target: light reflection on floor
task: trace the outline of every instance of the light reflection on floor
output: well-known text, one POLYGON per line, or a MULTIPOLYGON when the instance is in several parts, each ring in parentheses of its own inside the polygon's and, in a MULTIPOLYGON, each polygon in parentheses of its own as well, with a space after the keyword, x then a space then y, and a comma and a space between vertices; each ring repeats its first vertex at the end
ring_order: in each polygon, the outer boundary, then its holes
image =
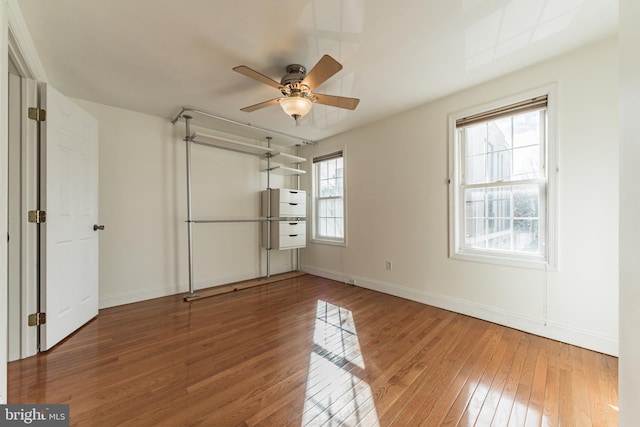
POLYGON ((358 425, 379 426, 378 419, 370 387, 366 382, 360 379, 365 369, 365 364, 360 349, 357 333, 351 311, 324 301, 318 300, 313 339, 315 347, 311 354, 306 389, 302 422, 302 426, 354 426, 358 425))

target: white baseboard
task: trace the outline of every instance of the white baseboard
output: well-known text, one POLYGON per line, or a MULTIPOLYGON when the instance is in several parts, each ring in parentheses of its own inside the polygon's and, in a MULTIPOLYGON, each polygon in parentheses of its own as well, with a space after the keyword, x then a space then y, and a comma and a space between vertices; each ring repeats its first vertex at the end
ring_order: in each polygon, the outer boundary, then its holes
MULTIPOLYGON (((110 294, 100 296, 99 305, 100 309, 138 302, 183 293, 187 294, 189 289, 188 282, 176 285, 171 285, 152 287, 130 291, 110 294)), ((256 278, 255 274, 245 274, 223 277, 195 282, 195 290, 209 288, 214 286, 243 281, 256 278)))
POLYGON ((310 274, 350 284, 433 306, 488 321, 530 333, 618 357, 618 338, 608 336, 558 323, 550 322, 545 323, 543 319, 528 316, 469 301, 424 291, 417 290, 369 278, 303 265, 301 270, 310 274))
POLYGON ((184 287, 175 285, 177 286, 157 287, 142 289, 126 292, 122 292, 106 295, 101 295, 99 299, 99 308, 102 309, 122 305, 138 302, 146 300, 168 296, 177 294, 181 292, 185 292, 184 287))

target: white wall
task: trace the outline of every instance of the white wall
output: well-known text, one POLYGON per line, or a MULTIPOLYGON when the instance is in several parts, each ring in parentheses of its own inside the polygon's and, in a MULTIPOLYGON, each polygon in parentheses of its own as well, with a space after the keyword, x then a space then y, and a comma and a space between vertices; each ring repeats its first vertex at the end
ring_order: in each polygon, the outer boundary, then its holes
POLYGON ((303 270, 341 280, 355 279, 358 285, 457 311, 612 354, 618 353, 618 72, 617 39, 611 39, 417 108, 411 111, 323 141, 316 147, 304 148, 306 157, 333 146, 346 148, 348 248, 312 243, 303 253, 303 270), (549 272, 448 259, 448 141, 447 116, 451 113, 556 82, 558 86, 559 204, 559 272, 549 272), (385 271, 385 260, 393 261, 393 271, 385 271), (548 288, 547 312, 545 317, 545 280, 548 288))
POLYGON ((640 238, 640 169, 640 131, 638 127, 638 117, 640 113, 640 29, 640 3, 636 0, 620 0, 620 97, 621 105, 620 194, 620 349, 619 372, 619 403, 620 411, 619 424, 623 427, 637 426, 640 415, 638 404, 640 400, 640 341, 638 331, 640 324, 640 311, 637 306, 640 301, 640 247, 637 242, 640 238))
MULTIPOLYGON (((166 119, 79 100, 74 100, 99 120, 100 132, 100 193, 99 197, 100 223, 106 226, 100 237, 100 307, 106 307, 188 291, 188 269, 186 213, 186 169, 183 122, 174 126, 166 119)), ((259 172, 263 161, 256 157, 218 149, 194 145, 192 150, 193 178, 193 219, 232 218, 255 218, 260 216, 258 191, 266 186, 265 173, 259 172)), ((266 272, 266 254, 259 247, 259 231, 257 223, 236 224, 206 224, 194 226, 194 272, 196 289, 263 276, 266 272)), ((292 270, 291 251, 272 251, 272 274, 292 270)), ((271 187, 292 185, 283 178, 273 177, 271 187)))

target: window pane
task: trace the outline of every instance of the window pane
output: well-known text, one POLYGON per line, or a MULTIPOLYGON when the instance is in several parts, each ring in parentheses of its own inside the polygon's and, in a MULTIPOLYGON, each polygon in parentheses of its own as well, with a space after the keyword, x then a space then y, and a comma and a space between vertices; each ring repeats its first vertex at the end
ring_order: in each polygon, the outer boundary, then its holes
POLYGON ((317 219, 318 227, 318 235, 321 236, 326 236, 327 234, 327 222, 326 218, 319 218, 317 219))
POLYGON ((514 178, 521 179, 529 179, 538 178, 540 175, 540 151, 539 146, 531 146, 529 147, 519 148, 513 150, 514 166, 514 178))
POLYGON ((335 216, 339 218, 343 218, 344 216, 344 203, 342 198, 338 199, 335 199, 335 216))
POLYGON ((489 172, 488 182, 511 180, 511 150, 504 150, 501 151, 490 153, 488 158, 489 160, 488 168, 489 172))
POLYGON ((466 184, 474 184, 479 183, 486 182, 486 155, 476 155, 471 157, 467 157, 466 162, 465 176, 465 180, 466 184))
POLYGON ((514 251, 536 253, 540 251, 539 242, 539 220, 514 220, 514 251))
POLYGON ((531 186, 520 186, 514 187, 513 198, 514 210, 513 214, 514 218, 537 218, 539 215, 539 188, 536 184, 531 186))
POLYGON ((491 218, 510 218, 511 214, 510 205, 511 207, 511 192, 509 187, 499 187, 487 189, 487 205, 488 207, 487 216, 491 218))
POLYGON ((335 235, 335 219, 333 218, 328 218, 326 219, 327 223, 327 230, 325 236, 330 237, 334 237, 335 235))
POLYGON ((476 125, 465 128, 463 132, 465 140, 465 152, 467 156, 470 156, 478 154, 482 154, 486 152, 487 127, 486 123, 476 125))
POLYGON ((328 169, 327 162, 321 162, 317 164, 320 172, 319 175, 320 180, 326 180, 328 177, 328 169))
POLYGON ((336 160, 334 159, 327 161, 328 172, 327 173, 327 178, 334 178, 336 175, 336 160))
POLYGON ((336 159, 336 176, 339 177, 343 177, 343 158, 340 158, 336 159))
POLYGON ((326 218, 327 214, 327 200, 318 199, 317 203, 318 213, 318 217, 326 218))
POLYGON ((342 180, 338 178, 334 178, 330 180, 331 196, 341 196, 342 194, 342 190, 341 186, 342 180))
POLYGON ((540 144, 540 136, 541 132, 540 121, 541 111, 533 111, 527 113, 521 114, 513 117, 514 137, 514 147, 521 147, 540 144))
POLYGON ((511 250, 511 221, 508 219, 490 219, 486 222, 488 223, 487 243, 487 247, 492 249, 507 250, 511 250))
POLYGON ((489 135, 490 141, 495 141, 498 145, 503 144, 504 148, 510 148, 512 145, 512 121, 510 116, 505 118, 498 119, 489 123, 489 135))
POLYGON ((474 220, 466 220, 465 241, 465 247, 481 248, 485 247, 486 242, 485 219, 476 219, 474 220))
POLYGON ((511 121, 509 117, 508 119, 501 119, 489 122, 488 123, 488 139, 487 150, 488 152, 504 150, 511 148, 511 121))
POLYGON ((320 197, 327 197, 331 195, 331 189, 329 185, 329 181, 327 180, 320 180, 320 197))
POLYGON ((486 214, 485 210, 486 204, 485 199, 486 189, 471 189, 465 191, 465 206, 466 214, 467 218, 484 218, 486 214))
POLYGON ((335 201, 332 199, 330 199, 325 201, 326 205, 326 217, 335 217, 335 201))
POLYGON ((335 223, 336 228, 335 229, 335 237, 340 238, 344 238, 344 222, 343 218, 336 218, 335 223))

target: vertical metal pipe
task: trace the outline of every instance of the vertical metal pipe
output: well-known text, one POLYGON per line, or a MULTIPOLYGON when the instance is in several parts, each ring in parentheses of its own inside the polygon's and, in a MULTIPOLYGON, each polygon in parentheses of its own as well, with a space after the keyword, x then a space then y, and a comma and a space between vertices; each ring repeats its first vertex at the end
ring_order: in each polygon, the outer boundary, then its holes
MULTIPOLYGON (((270 269, 271 269, 270 263, 271 264, 270 256, 271 252, 271 229, 272 231, 271 222, 272 215, 271 212, 271 199, 270 176, 270 164, 271 153, 267 153, 267 224, 267 263, 266 278, 270 278, 271 273, 270 269)), ((271 143, 272 137, 267 137, 268 148, 271 148, 271 143)))
MULTIPOLYGON (((295 265, 296 271, 300 271, 300 249, 296 247, 295 252, 295 265)), ((301 181, 301 177, 299 173, 296 178, 296 189, 300 191, 301 181)), ((300 144, 296 144, 296 147, 295 153, 299 158, 300 144)), ((300 170, 300 162, 296 162, 296 168, 300 170)))
POLYGON ((190 121, 193 117, 185 114, 184 117, 186 125, 186 135, 185 139, 186 153, 187 203, 187 216, 188 238, 188 254, 189 260, 188 264, 189 276, 189 294, 185 297, 192 297, 196 296, 194 288, 193 259, 193 229, 192 206, 192 182, 191 159, 191 142, 190 121))

